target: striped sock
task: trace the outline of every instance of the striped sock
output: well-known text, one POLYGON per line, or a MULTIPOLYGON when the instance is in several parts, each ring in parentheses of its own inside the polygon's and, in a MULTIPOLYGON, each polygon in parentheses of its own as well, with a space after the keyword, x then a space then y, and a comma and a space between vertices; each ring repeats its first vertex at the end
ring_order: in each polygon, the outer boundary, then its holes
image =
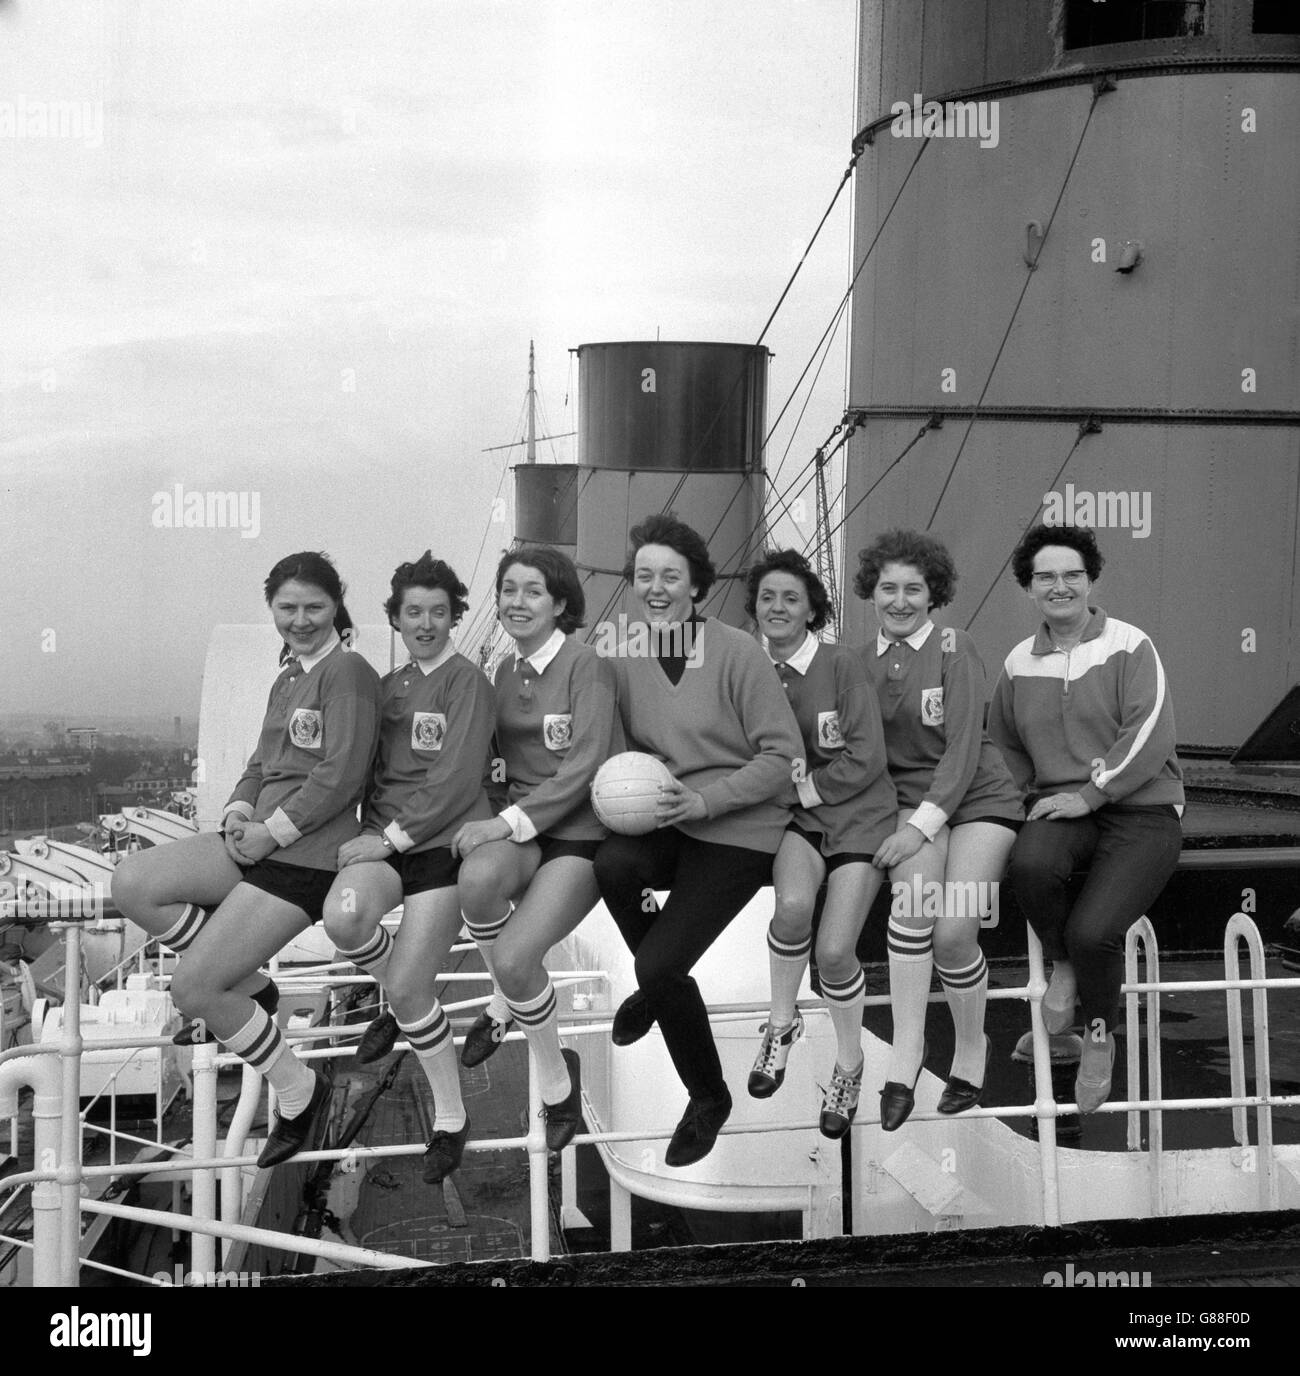
POLYGON ((984 1019, 988 984, 988 967, 982 952, 977 950, 975 960, 957 969, 945 969, 936 963, 935 968, 940 978, 953 1020, 955 1035, 954 1055, 950 1074, 975 1085, 982 1084, 985 1067, 984 1019))
POLYGON ((888 923, 888 956, 893 1032, 893 1039, 888 1080, 910 1086, 914 1083, 922 1059, 927 1003, 932 977, 932 925, 917 929, 905 927, 891 917, 888 923))
POLYGON ((237 1032, 222 1040, 227 1048, 264 1076, 277 1093, 277 1107, 281 1117, 294 1118, 308 1107, 315 1086, 315 1073, 295 1056, 274 1022, 263 1009, 250 1001, 254 1013, 237 1032))
POLYGON ((504 915, 478 923, 465 919, 465 927, 478 947, 482 959, 492 980, 492 994, 485 1012, 497 1022, 507 1022, 511 1016, 508 1002, 501 991, 496 978, 494 966, 494 944, 515 909, 512 903, 504 915))
POLYGON ((393 938, 386 928, 381 924, 367 941, 353 951, 336 946, 337 954, 372 976, 376 982, 376 999, 377 1001, 394 944, 393 938))
POLYGON ((777 1029, 787 1027, 794 1021, 799 986, 808 963, 812 942, 811 933, 793 942, 783 939, 775 933, 773 925, 769 925, 767 936, 771 990, 771 1005, 770 1024, 777 1029))
POLYGON ((543 1103, 558 1104, 568 1096, 571 1086, 568 1068, 563 1059, 559 1039, 557 1001, 553 985, 548 977, 540 995, 524 1001, 508 1001, 509 1012, 525 1034, 531 1051, 537 1063, 543 1103))
POLYGON ((156 939, 175 953, 180 954, 191 946, 208 920, 209 912, 197 904, 188 903, 183 906, 182 914, 176 923, 156 939))
POLYGON ((436 999, 430 1011, 413 1022, 405 1023, 398 1021, 398 1026, 409 1041, 429 1083, 433 1095, 435 1114, 433 1125, 434 1131, 456 1132, 464 1126, 466 1114, 462 1098, 451 1028, 440 1003, 436 999))
POLYGON ((861 1042, 862 1020, 865 996, 865 973, 859 965, 854 975, 842 982, 833 981, 823 973, 821 979, 823 997, 837 1038, 837 1063, 842 1070, 852 1071, 862 1064, 863 1057, 861 1042))

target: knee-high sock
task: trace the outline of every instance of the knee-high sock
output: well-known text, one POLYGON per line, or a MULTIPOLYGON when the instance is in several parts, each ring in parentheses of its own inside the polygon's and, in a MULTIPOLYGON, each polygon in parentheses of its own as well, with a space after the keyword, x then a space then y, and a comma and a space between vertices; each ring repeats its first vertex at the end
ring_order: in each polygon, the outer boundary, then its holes
POLYGON ((988 967, 982 952, 977 952, 975 960, 957 969, 945 969, 936 962, 935 968, 940 978, 953 1020, 955 1035, 954 1055, 950 1074, 976 1085, 982 1084, 985 1071, 984 1017, 988 985, 988 967))
POLYGON ((252 1015, 238 1031, 223 1041, 228 1050, 237 1055, 266 1078, 278 1095, 278 1111, 282 1117, 291 1118, 306 1110, 315 1087, 315 1074, 296 1057, 273 1021, 264 1010, 249 1000, 252 1015))
POLYGON ((821 982, 824 1000, 837 1038, 837 1063, 844 1070, 852 1071, 861 1064, 863 1057, 861 1046, 862 1018, 865 996, 865 975, 860 965, 855 974, 843 982, 832 981, 823 971, 821 982))
POLYGON ((338 955, 346 959, 372 976, 378 985, 382 985, 394 944, 393 937, 381 924, 370 938, 358 948, 354 950, 348 950, 341 947, 337 948, 338 955))
POLYGON ((556 995, 549 977, 542 992, 533 998, 522 1001, 508 1001, 509 1012, 526 1036, 530 1050, 537 1062, 543 1103, 558 1104, 569 1095, 571 1085, 568 1068, 562 1058, 558 1030, 558 1016, 556 995))
POLYGON ((464 1126, 466 1114, 462 1098, 451 1027, 439 1002, 435 1000, 430 1011, 411 1022, 398 1021, 398 1025, 409 1041, 421 1065, 433 1093, 435 1113, 433 1126, 435 1131, 456 1132, 464 1126))
POLYGON ((790 943, 777 935, 770 924, 767 939, 769 955, 771 990, 771 1024, 777 1027, 788 1027, 794 1020, 799 986, 808 963, 812 941, 811 934, 790 943))
POLYGON ((197 904, 187 903, 180 917, 175 924, 157 938, 160 943, 179 955, 191 946, 208 920, 209 912, 197 904))
POLYGON ((506 913, 498 918, 493 918, 481 923, 473 923, 465 918, 465 927, 476 944, 492 981, 492 995, 485 1012, 496 1021, 505 1022, 511 1017, 507 1000, 501 991, 496 977, 494 965, 494 944, 515 909, 512 903, 506 913))
POLYGON ((922 1059, 927 1003, 932 977, 932 926, 920 929, 907 928, 891 918, 888 924, 888 957, 893 1028, 893 1039, 888 1080, 911 1086, 914 1081, 922 1059))

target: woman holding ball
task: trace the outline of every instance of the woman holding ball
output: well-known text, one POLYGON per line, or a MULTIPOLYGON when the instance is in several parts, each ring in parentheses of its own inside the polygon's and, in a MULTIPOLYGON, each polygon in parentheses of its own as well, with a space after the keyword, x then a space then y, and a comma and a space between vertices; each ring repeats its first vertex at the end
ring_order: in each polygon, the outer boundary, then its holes
POLYGON ((816 635, 830 620, 831 606, 824 585, 801 554, 787 549, 768 554, 748 572, 746 609, 758 624, 801 731, 806 768, 794 783, 798 800, 774 861, 775 908, 768 934, 773 1007, 748 1084, 750 1096, 767 1099, 781 1086, 790 1049, 804 1029, 795 1002, 811 949, 813 909, 823 881, 828 892, 817 937, 817 958, 822 994, 837 1037, 837 1057, 823 1101, 819 1130, 832 1140, 844 1136, 857 1110, 864 1062, 860 1041, 866 982, 856 951, 857 940, 884 876, 872 863, 875 851, 894 831, 898 802, 888 771, 879 707, 860 652, 843 645, 821 643, 816 635))
POLYGON ((650 517, 630 532, 631 553, 623 574, 649 633, 649 655, 620 655, 616 661, 619 707, 629 748, 660 756, 673 778, 657 802, 658 828, 644 836, 611 836, 601 844, 594 866, 601 893, 634 957, 639 988, 615 1013, 613 1044, 626 1047, 644 1036, 656 1020, 690 1099, 664 1157, 670 1167, 688 1166, 710 1153, 732 1107, 704 1001, 689 971, 761 886, 769 882, 788 816, 784 801, 801 748, 797 725, 769 659, 749 635, 695 611, 715 581, 715 569, 700 535, 670 513, 650 517), (668 901, 660 909, 648 891, 670 889, 668 901))
POLYGON ((598 899, 592 861, 605 831, 592 810, 588 791, 599 764, 622 747, 616 715, 614 672, 609 662, 569 635, 585 624, 585 599, 573 561, 548 546, 525 546, 503 555, 496 573, 498 618, 516 644, 495 675, 496 742, 504 772, 507 807, 495 818, 467 821, 455 835, 451 849, 462 860, 458 888, 465 921, 504 999, 504 1009, 488 1008, 466 1038, 463 1061, 470 1066, 493 1054, 513 1022, 523 1029, 539 1071, 548 1148, 558 1152, 572 1139, 580 1123, 580 1067, 577 1053, 560 1047, 556 994, 542 962, 548 950, 577 927, 598 899))

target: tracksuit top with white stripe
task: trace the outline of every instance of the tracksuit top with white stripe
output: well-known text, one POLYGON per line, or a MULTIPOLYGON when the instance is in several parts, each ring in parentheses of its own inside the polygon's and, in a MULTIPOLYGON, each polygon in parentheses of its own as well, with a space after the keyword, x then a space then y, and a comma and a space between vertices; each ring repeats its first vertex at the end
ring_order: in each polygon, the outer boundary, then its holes
POLYGON ((365 825, 368 830, 384 832, 399 853, 417 853, 449 845, 460 825, 492 816, 483 782, 495 723, 493 690, 484 674, 462 655, 453 651, 426 673, 415 661, 390 672, 382 681, 382 728, 372 787, 367 802, 365 825))
POLYGON ((259 741, 225 808, 266 824, 281 848, 270 854, 271 861, 336 872, 338 847, 361 833, 356 808, 362 798, 378 742, 380 718, 380 679, 364 656, 339 645, 306 670, 297 660, 286 665, 272 686, 259 741))
POLYGON ((972 638, 962 629, 940 628, 930 622, 902 642, 881 635, 865 649, 867 668, 879 701, 890 770, 897 792, 900 809, 916 809, 907 820, 932 841, 944 824, 957 825, 989 817, 1020 821, 1025 817, 1020 792, 983 726, 986 676, 972 638))
POLYGON ((565 840, 601 840, 608 833, 595 816, 590 800, 590 784, 601 763, 624 748, 617 718, 615 676, 611 664, 590 647, 568 636, 540 674, 521 668, 526 661, 511 653, 498 667, 495 678, 496 746, 505 766, 508 802, 526 814, 534 832, 565 840))
POLYGON ((1032 793, 1078 792, 1093 810, 1119 801, 1131 805, 1183 804, 1182 772, 1175 751, 1174 717, 1163 666, 1150 639, 1139 629, 1093 608, 1081 642, 1071 650, 1055 649, 1047 623, 1008 654, 990 708, 989 729, 1018 782, 1032 793))
POLYGON ((677 829, 698 840, 775 854, 789 819, 788 804, 794 761, 804 756, 798 726, 767 653, 749 635, 712 617, 691 622, 694 644, 678 684, 673 684, 655 657, 623 655, 617 659, 618 703, 630 748, 659 756, 676 779, 701 795, 709 814, 702 820, 676 823, 677 829))
POLYGON ((792 819, 798 827, 823 835, 822 853, 828 856, 846 852, 870 854, 896 829, 897 797, 888 769, 880 711, 861 652, 843 644, 821 643, 810 633, 792 658, 776 667, 802 735, 807 772, 802 781, 795 781, 800 804, 792 809, 792 819))

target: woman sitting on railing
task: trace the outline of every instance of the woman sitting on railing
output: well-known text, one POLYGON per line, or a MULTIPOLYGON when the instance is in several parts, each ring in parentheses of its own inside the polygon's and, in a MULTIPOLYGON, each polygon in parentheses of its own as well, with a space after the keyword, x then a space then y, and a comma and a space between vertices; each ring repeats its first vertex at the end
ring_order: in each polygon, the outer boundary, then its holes
POLYGON ((991 703, 989 729, 1018 782, 1029 791, 1030 814, 1011 855, 1010 876, 1018 899, 1054 967, 1041 1009, 1048 1033, 1062 1033, 1077 1024, 1076 1005, 1081 1009, 1085 1038, 1075 1089, 1079 1112, 1094 1112, 1110 1095, 1126 931, 1168 883, 1181 848, 1182 773, 1176 756, 1172 706, 1160 658, 1144 632, 1088 605, 1089 593, 1104 563, 1090 529, 1037 525, 1027 532, 1012 555, 1012 572, 1043 618, 1036 635, 1018 644, 1007 657, 991 703), (1088 871, 1076 895, 1068 887, 1073 871, 1088 871))
POLYGON ((414 563, 403 563, 393 575, 385 612, 411 659, 382 680, 383 717, 379 748, 361 835, 347 841, 338 852, 339 871, 324 905, 324 926, 342 955, 382 982, 396 1015, 377 1018, 358 1046, 357 1061, 375 1060, 391 1050, 399 1028, 406 1036, 430 1084, 434 1101, 433 1135, 424 1158, 423 1180, 436 1185, 458 1167, 469 1132, 450 1025, 435 992, 437 977, 462 924, 456 883, 460 862, 451 852, 451 841, 464 823, 492 816, 483 782, 494 723, 493 689, 480 670, 453 648, 450 635, 467 609, 467 590, 450 567, 427 551, 414 563), (401 902, 404 914, 395 940, 381 924, 381 918, 401 902))
POLYGON ((473 1066, 494 1053, 513 1021, 522 1028, 539 1072, 547 1148, 558 1152, 573 1138, 581 1121, 579 1056, 560 1046, 556 992, 542 962, 548 950, 574 930, 598 900, 592 861, 604 832, 591 807, 588 790, 596 770, 620 745, 613 667, 569 634, 584 625, 585 599, 575 566, 563 553, 546 546, 524 546, 503 556, 496 572, 498 618, 516 644, 495 672, 496 742, 508 806, 495 818, 465 822, 452 841, 452 853, 462 858, 458 890, 466 922, 506 1002, 499 1013, 490 1006, 467 1035, 462 1061, 473 1066))
POLYGON ((825 587, 802 555, 785 549, 768 554, 748 571, 746 611, 756 619, 803 736, 805 768, 791 785, 798 799, 773 864, 775 907, 768 934, 772 997, 771 1012, 747 1088, 752 1097, 769 1098, 782 1084, 790 1049, 804 1028, 795 1003, 812 944, 812 917, 819 888, 825 881, 827 895, 817 938, 817 958, 822 995, 837 1038, 837 1057, 823 1100, 819 1130, 830 1139, 842 1138, 856 1114, 864 1064, 861 1042, 865 979, 855 946, 884 875, 872 863, 875 850, 894 831, 898 800, 888 772, 879 706, 860 651, 816 638, 833 614, 825 587))
POLYGON ((277 630, 293 652, 272 687, 258 745, 225 808, 221 833, 201 834, 130 855, 113 874, 113 899, 122 912, 182 957, 170 985, 177 1007, 199 1020, 199 1037, 209 1033, 262 1074, 277 1091, 279 1118, 258 1161, 265 1168, 300 1151, 329 1092, 328 1081, 296 1058, 275 1024, 276 991, 258 969, 292 939, 321 917, 324 900, 336 876, 338 851, 361 830, 356 815, 377 743, 380 710, 379 677, 367 661, 342 644, 338 627, 349 627, 339 575, 326 555, 306 551, 279 561, 266 580, 265 593, 277 630))
POLYGON ((924 1033, 932 969, 937 969, 954 1024, 954 1055, 937 1111, 952 1115, 978 1105, 986 1085, 991 1047, 983 1029, 989 972, 978 942, 980 917, 990 908, 1023 815, 1019 791, 983 729, 985 672, 967 632, 934 626, 930 612, 951 602, 957 577, 951 555, 940 541, 921 532, 894 530, 861 551, 854 591, 872 601, 881 627, 874 644, 866 646, 867 666, 879 699, 890 769, 900 805, 899 829, 876 849, 875 865, 890 872, 894 888, 887 934, 893 1038, 888 1079, 881 1093, 881 1127, 896 1131, 914 1108, 914 1091, 926 1053, 924 1033))
POLYGON ((595 864, 601 893, 634 958, 639 989, 619 1006, 611 1037, 617 1047, 637 1042, 658 1020, 669 1055, 690 1097, 664 1157, 668 1166, 685 1167, 709 1154, 733 1107, 703 999, 689 971, 770 876, 789 816, 785 801, 802 747, 798 727, 771 663, 750 635, 694 611, 715 580, 715 570, 701 536, 670 513, 652 516, 630 531, 631 554, 624 572, 647 630, 649 654, 618 656, 619 708, 630 748, 660 756, 674 778, 657 803, 658 829, 644 836, 612 836, 601 845, 595 864), (661 910, 652 892, 671 890, 661 910))

